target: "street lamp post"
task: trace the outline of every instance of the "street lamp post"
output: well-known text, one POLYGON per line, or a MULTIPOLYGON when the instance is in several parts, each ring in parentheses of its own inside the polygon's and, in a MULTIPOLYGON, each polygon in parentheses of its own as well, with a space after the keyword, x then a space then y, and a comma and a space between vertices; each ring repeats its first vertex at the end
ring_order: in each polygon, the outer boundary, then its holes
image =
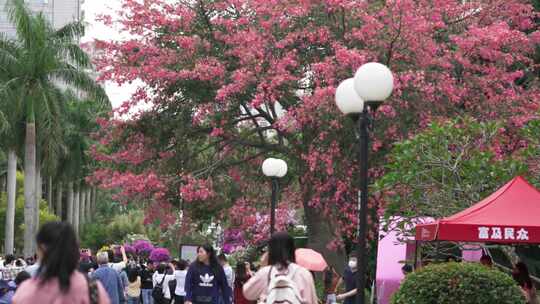
POLYGON ((275 212, 277 199, 278 187, 279 187, 278 178, 284 177, 287 172, 287 165, 284 160, 272 158, 268 158, 263 162, 262 166, 262 170, 264 175, 271 178, 272 186, 271 206, 270 219, 270 237, 275 231, 275 212))
POLYGON ((354 78, 350 78, 343 81, 336 90, 335 97, 337 106, 345 115, 350 114, 358 118, 357 125, 359 136, 359 141, 358 160, 360 167, 360 208, 358 216, 358 243, 357 247, 358 273, 357 298, 359 304, 365 304, 365 287, 367 268, 366 240, 367 220, 368 190, 368 156, 370 117, 370 111, 375 111, 378 106, 386 99, 390 96, 393 88, 393 76, 390 70, 384 65, 379 63, 371 62, 360 67, 355 74, 354 78))

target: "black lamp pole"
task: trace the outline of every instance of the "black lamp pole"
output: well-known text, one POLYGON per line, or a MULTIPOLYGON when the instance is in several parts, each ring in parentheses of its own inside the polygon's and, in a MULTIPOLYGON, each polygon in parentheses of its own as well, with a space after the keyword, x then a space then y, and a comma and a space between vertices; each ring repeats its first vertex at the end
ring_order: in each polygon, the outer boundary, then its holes
POLYGON ((357 124, 357 130, 359 137, 358 151, 359 173, 359 191, 360 189, 359 201, 360 209, 358 213, 357 266, 358 271, 357 276, 357 304, 365 304, 365 292, 367 268, 367 244, 366 239, 368 204, 368 174, 369 132, 371 128, 371 122, 370 111, 374 112, 381 103, 391 95, 393 87, 394 77, 388 67, 382 64, 375 62, 368 62, 360 67, 355 73, 354 78, 349 78, 341 82, 336 89, 335 96, 336 105, 343 114, 354 114, 355 118, 358 117, 357 124))
POLYGON ((370 105, 374 111, 377 105, 378 104, 374 103, 365 102, 362 113, 360 113, 358 121, 359 143, 358 158, 360 169, 360 209, 358 215, 358 234, 357 257, 358 262, 357 283, 357 294, 358 304, 365 304, 365 290, 367 270, 367 244, 366 240, 367 220, 368 196, 368 162, 369 130, 370 124, 369 109, 370 105))
POLYGON ((275 213, 277 196, 278 186, 278 181, 277 177, 273 177, 271 178, 272 186, 271 209, 270 230, 270 236, 274 235, 275 229, 275 213))

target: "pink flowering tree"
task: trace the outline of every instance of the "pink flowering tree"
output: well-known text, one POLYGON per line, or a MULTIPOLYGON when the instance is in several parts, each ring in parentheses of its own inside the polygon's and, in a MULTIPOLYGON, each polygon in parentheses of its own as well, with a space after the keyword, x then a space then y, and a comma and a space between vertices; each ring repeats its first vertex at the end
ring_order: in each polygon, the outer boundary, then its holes
MULTIPOLYGON (((260 165, 265 157, 276 156, 287 160, 290 170, 282 185, 280 206, 283 210, 302 209, 308 231, 310 246, 324 253, 329 260, 338 263, 344 240, 354 240, 356 223, 357 169, 353 123, 337 111, 333 99, 336 86, 365 62, 378 61, 387 64, 395 74, 395 90, 390 100, 377 111, 371 175, 375 179, 383 173, 379 165, 394 142, 410 137, 436 119, 467 114, 481 121, 498 119, 522 125, 535 116, 539 108, 537 79, 533 77, 536 66, 532 58, 540 36, 535 27, 533 7, 526 0, 404 0, 382 1, 332 0, 279 1, 205 0, 172 2, 161 0, 125 0, 117 21, 106 15, 102 21, 119 25, 134 38, 118 42, 95 41, 101 55, 96 61, 102 78, 122 84, 138 80, 145 84, 107 121, 101 121, 100 142, 91 152, 103 165, 94 175, 95 181, 105 188, 118 189, 117 198, 140 203, 148 209, 148 220, 166 225, 174 221, 169 208, 182 208, 194 222, 219 214, 233 226, 245 230, 249 239, 261 238, 265 230, 249 232, 250 228, 260 225, 268 212, 269 182, 261 176, 260 165), (140 103, 148 103, 150 110, 136 112, 140 103), (129 120, 119 119, 119 114, 134 113, 129 120)), ((371 197, 371 209, 378 209, 379 198, 371 197)))

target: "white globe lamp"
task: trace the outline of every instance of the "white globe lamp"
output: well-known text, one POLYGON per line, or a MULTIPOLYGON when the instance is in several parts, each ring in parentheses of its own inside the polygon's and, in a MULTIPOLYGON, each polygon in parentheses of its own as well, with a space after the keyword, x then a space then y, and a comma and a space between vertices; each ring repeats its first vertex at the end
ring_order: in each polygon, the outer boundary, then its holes
POLYGON ((354 86, 355 90, 362 100, 370 102, 382 102, 390 96, 393 90, 394 80, 393 74, 387 66, 376 62, 372 62, 362 65, 356 72, 354 78, 354 86))
POLYGON ((345 114, 356 113, 360 113, 363 111, 364 103, 361 97, 359 96, 354 87, 354 78, 349 78, 340 83, 336 90, 335 95, 335 101, 338 108, 341 112, 345 114))
POLYGON ((280 164, 278 160, 274 158, 268 158, 263 162, 262 166, 262 170, 264 175, 268 177, 274 177, 278 175, 280 170, 280 164))
POLYGON ((280 178, 284 177, 286 174, 288 169, 287 165, 285 161, 280 159, 277 159, 277 161, 279 165, 279 170, 276 176, 280 178))

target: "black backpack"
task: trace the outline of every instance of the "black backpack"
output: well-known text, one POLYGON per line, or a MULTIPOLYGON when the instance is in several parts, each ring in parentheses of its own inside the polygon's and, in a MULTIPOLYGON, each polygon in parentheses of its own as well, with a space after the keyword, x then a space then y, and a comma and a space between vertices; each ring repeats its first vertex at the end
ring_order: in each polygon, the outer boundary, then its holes
POLYGON ((163 303, 165 299, 164 294, 163 288, 163 284, 165 280, 166 276, 166 272, 165 274, 164 272, 162 281, 155 286, 152 291, 152 297, 156 303, 163 303))
POLYGON ((174 280, 170 280, 168 284, 171 296, 171 299, 175 293, 176 288, 177 284, 177 283, 176 279, 172 279, 174 280))

